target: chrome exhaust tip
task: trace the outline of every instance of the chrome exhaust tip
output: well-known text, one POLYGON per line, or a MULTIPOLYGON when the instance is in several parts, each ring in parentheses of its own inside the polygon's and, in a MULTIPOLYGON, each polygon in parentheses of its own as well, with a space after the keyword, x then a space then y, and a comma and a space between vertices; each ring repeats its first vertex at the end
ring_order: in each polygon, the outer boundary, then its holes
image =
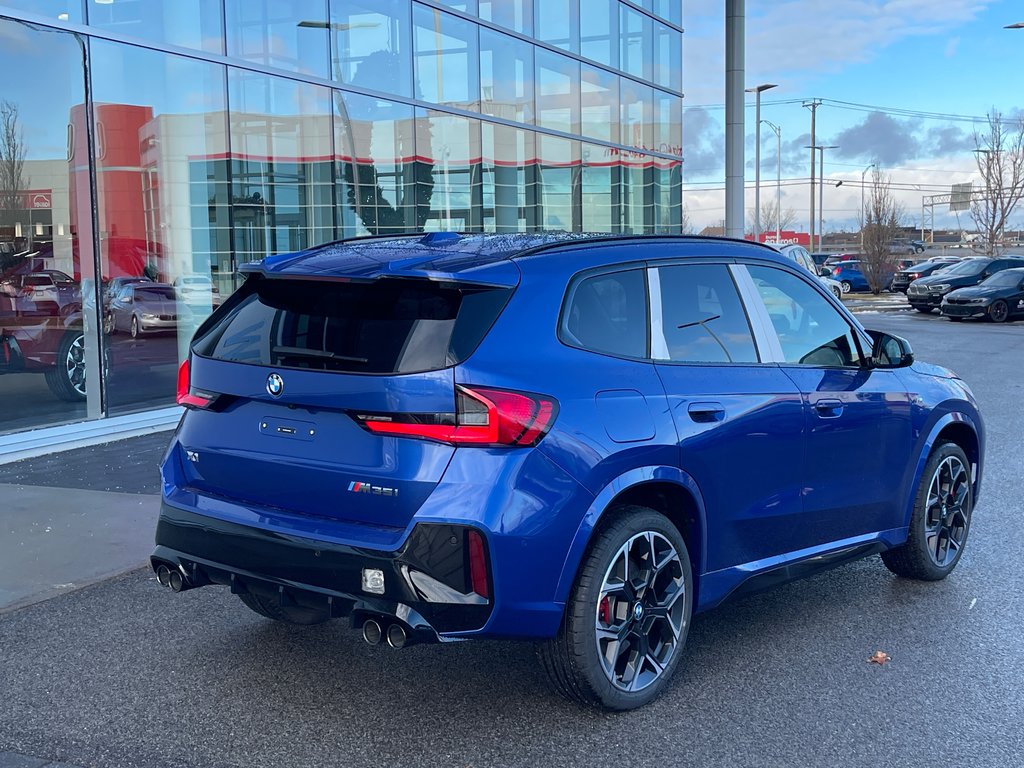
POLYGON ((373 619, 369 619, 363 623, 362 632, 363 639, 370 645, 375 645, 379 644, 382 638, 382 629, 379 623, 373 619))
POLYGON ((156 577, 159 584, 166 587, 170 586, 170 581, 171 571, 166 565, 162 564, 156 568, 156 577))
POLYGON ((406 631, 401 625, 396 623, 389 626, 387 632, 387 642, 389 646, 397 650, 402 648, 406 645, 408 638, 406 631))
POLYGON ((182 574, 176 570, 171 570, 168 577, 168 585, 172 591, 177 592, 175 593, 181 592, 184 586, 184 580, 182 574))

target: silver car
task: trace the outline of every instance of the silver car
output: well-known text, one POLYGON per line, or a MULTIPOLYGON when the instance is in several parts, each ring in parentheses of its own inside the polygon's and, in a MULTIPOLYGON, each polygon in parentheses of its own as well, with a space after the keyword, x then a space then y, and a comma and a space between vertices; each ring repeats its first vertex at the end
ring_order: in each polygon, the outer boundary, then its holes
POLYGON ((812 274, 816 276, 833 294, 838 300, 842 301, 843 293, 841 284, 832 278, 821 275, 816 267, 812 257, 802 246, 794 244, 777 247, 777 250, 792 261, 808 270, 812 274))
POLYGON ((164 331, 176 331, 180 323, 187 326, 192 324, 193 313, 187 305, 176 297, 174 286, 153 282, 124 285, 110 303, 107 326, 111 332, 126 331, 135 339, 144 333, 164 331))

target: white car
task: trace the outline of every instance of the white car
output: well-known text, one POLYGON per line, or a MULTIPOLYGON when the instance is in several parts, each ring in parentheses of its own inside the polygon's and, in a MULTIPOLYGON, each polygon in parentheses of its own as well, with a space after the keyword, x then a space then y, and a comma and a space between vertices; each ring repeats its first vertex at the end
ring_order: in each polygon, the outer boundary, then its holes
POLYGON ((220 304, 219 290, 212 282, 211 278, 205 275, 192 274, 177 277, 173 284, 176 294, 181 301, 191 304, 205 304, 216 306, 220 304))
POLYGON ((807 251, 802 246, 795 244, 791 244, 776 248, 782 254, 817 277, 833 294, 838 300, 842 301, 843 291, 840 283, 819 273, 813 259, 807 251))

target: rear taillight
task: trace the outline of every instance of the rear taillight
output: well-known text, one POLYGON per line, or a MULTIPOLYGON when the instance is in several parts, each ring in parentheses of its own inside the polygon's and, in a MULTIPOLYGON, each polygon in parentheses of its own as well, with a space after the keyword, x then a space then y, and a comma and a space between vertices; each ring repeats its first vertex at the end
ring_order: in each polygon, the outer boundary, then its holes
POLYGON ((176 402, 180 405, 187 407, 204 409, 209 407, 216 398, 216 395, 191 388, 190 373, 190 358, 186 358, 179 368, 177 382, 177 393, 176 402))
POLYGON ((921 273, 911 273, 909 276, 911 280, 915 280, 921 277, 921 273))
POLYGON ((475 530, 470 529, 467 535, 468 544, 470 583, 473 592, 485 598, 490 598, 486 552, 482 534, 475 530))
POLYGON ((557 404, 554 399, 540 395, 489 388, 458 386, 456 390, 456 412, 432 414, 352 414, 365 429, 377 434, 428 439, 459 445, 532 447, 547 433, 557 414, 557 404))
POLYGON ((842 274, 843 268, 838 266, 834 268, 833 273, 834 276, 838 276, 842 274))

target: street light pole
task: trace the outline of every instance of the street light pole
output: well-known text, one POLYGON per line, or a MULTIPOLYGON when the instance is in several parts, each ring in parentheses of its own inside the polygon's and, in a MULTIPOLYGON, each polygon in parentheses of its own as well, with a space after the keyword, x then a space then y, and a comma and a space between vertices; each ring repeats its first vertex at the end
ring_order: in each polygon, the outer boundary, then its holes
POLYGON ((755 190, 755 215, 754 238, 755 242, 759 242, 761 233, 760 208, 760 172, 761 168, 760 157, 761 144, 760 139, 760 129, 761 119, 760 114, 761 92, 778 86, 775 84, 763 84, 744 90, 748 93, 751 92, 755 93, 755 190))
POLYGON ((862 171, 861 178, 861 209, 860 232, 860 249, 862 253, 864 249, 865 209, 864 190, 865 180, 865 176, 868 170, 876 167, 876 163, 871 163, 862 171))
POLYGON ((781 240, 781 127, 768 120, 762 121, 769 126, 775 133, 777 137, 777 173, 776 206, 776 245, 780 244, 781 240))
MULTIPOLYGON (((806 148, 819 151, 819 180, 819 221, 818 244, 818 253, 823 249, 823 200, 824 178, 824 151, 827 149, 833 149, 838 148, 838 145, 812 145, 804 147, 806 148)), ((811 246, 814 250, 813 233, 812 235, 811 246)))

